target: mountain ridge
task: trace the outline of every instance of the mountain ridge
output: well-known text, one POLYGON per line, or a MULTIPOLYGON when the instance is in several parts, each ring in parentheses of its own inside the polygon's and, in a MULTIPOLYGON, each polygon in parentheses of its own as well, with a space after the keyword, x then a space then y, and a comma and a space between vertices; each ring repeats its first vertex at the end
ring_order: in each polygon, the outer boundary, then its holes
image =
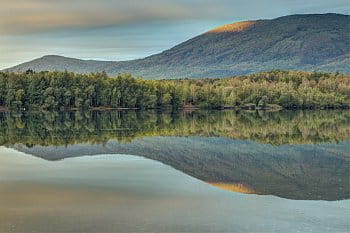
POLYGON ((128 73, 150 79, 173 78, 186 78, 209 77, 217 78, 278 69, 337 72, 350 73, 350 69, 348 65, 350 61, 350 44, 349 40, 350 26, 350 16, 339 14, 331 13, 327 14, 316 14, 290 15, 268 20, 262 20, 246 21, 225 25, 215 28, 160 53, 143 58, 129 61, 108 61, 84 60, 54 55, 49 55, 6 69, 8 71, 22 72, 28 69, 39 71, 47 70, 52 71, 61 71, 66 70, 81 73, 99 72, 104 71, 111 75, 122 73, 128 73))

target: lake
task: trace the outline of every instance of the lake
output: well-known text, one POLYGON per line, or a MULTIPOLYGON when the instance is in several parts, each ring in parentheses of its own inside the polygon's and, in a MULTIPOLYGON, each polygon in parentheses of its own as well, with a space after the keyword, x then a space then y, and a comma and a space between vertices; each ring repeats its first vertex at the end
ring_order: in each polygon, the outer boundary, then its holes
POLYGON ((318 232, 348 232, 350 228, 350 111, 291 111, 269 112, 204 111, 186 112, 125 111, 94 111, 86 112, 0 112, 0 232, 318 232))

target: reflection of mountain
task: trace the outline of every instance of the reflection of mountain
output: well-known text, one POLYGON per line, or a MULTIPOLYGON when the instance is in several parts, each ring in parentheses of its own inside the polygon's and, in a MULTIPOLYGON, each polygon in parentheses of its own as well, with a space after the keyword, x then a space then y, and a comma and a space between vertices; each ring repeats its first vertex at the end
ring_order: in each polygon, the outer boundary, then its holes
POLYGON ((140 155, 169 165, 187 174, 223 189, 246 193, 269 194, 292 199, 311 199, 336 200, 349 198, 349 157, 347 153, 349 142, 343 142, 336 144, 313 144, 324 142, 333 143, 350 140, 350 111, 334 111, 278 112, 272 113, 223 111, 184 113, 125 112, 113 111, 105 112, 26 113, 20 114, 0 113, 0 145, 16 144, 16 149, 50 160, 86 155, 111 154, 123 154, 140 155), (281 145, 274 146, 268 144, 281 145))
POLYGON ((229 191, 242 193, 249 194, 256 194, 257 192, 252 188, 247 186, 247 185, 240 183, 229 183, 215 182, 211 182, 213 183, 208 183, 210 184, 221 189, 227 190, 229 191))
POLYGON ((111 154, 125 154, 140 155, 169 165, 189 175, 226 190, 245 193, 253 193, 265 195, 273 195, 289 199, 332 200, 349 199, 349 178, 350 158, 347 152, 350 143, 346 142, 335 144, 313 145, 292 145, 276 146, 260 144, 252 142, 220 138, 180 137, 147 137, 142 139, 138 139, 126 144, 122 144, 115 141, 109 141, 104 144, 91 145, 87 144, 80 144, 68 146, 35 146, 31 148, 19 145, 14 146, 15 149, 49 160, 55 160, 86 155, 111 154))
POLYGON ((129 111, 123 112, 113 111, 106 112, 29 112, 17 114, 11 113, 0 113, 0 145, 20 143, 28 145, 62 145, 82 143, 103 143, 113 139, 123 142, 129 142, 134 139, 149 136, 212 136, 256 141, 262 143, 278 145, 285 144, 309 144, 350 140, 350 111, 304 111, 294 112, 290 111, 276 112, 249 112, 219 111, 186 113, 182 112, 172 113, 139 112, 129 111))

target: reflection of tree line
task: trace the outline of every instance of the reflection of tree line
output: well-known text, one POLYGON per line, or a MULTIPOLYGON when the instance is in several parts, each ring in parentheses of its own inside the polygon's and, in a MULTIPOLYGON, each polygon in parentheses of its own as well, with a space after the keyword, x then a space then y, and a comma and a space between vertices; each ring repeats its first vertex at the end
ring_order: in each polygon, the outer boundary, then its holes
POLYGON ((82 143, 103 143, 114 138, 121 142, 129 142, 134 139, 146 136, 216 136, 237 139, 250 140, 272 144, 289 144, 312 143, 344 141, 350 139, 350 111, 303 111, 293 112, 289 111, 275 112, 249 112, 219 111, 204 112, 202 111, 190 113, 183 112, 169 113, 156 113, 152 111, 139 112, 135 111, 112 111, 96 112, 37 112, 15 113, 0 113, 0 145, 20 143, 30 145, 62 145, 82 143))

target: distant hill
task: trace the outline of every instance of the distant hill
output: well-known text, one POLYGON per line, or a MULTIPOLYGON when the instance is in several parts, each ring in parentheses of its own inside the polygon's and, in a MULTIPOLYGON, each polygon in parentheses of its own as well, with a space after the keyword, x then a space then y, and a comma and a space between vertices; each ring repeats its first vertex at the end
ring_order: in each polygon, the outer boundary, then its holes
POLYGON ((30 68, 37 71, 48 70, 66 70, 81 73, 104 71, 112 75, 119 73, 130 73, 134 75, 157 79, 161 78, 210 77, 224 77, 276 69, 287 69, 311 71, 315 70, 320 71, 350 73, 350 16, 338 14, 310 14, 306 15, 292 15, 269 20, 246 21, 223 26, 209 31, 161 53, 141 59, 121 62, 84 60, 68 58, 59 56, 47 56, 7 69, 11 71, 24 71, 30 68))

